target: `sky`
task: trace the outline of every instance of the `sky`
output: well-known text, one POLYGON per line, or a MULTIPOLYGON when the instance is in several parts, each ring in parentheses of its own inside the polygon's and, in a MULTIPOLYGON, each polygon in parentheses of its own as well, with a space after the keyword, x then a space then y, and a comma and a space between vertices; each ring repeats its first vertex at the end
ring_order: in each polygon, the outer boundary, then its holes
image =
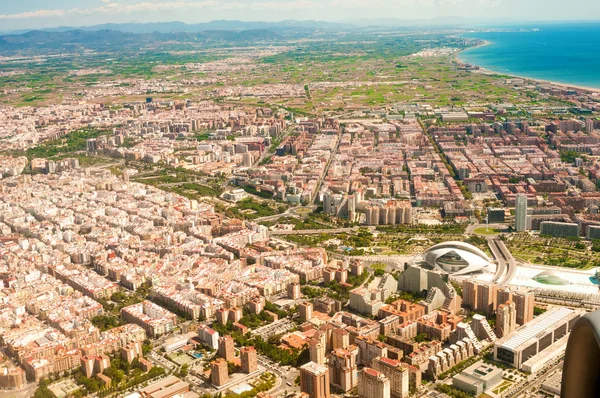
POLYGON ((188 23, 207 22, 213 20, 233 20, 278 21, 289 19, 302 20, 321 20, 346 22, 361 19, 394 18, 403 19, 422 19, 452 17, 484 18, 496 21, 505 20, 549 21, 554 20, 600 20, 600 1, 596 0, 0 0, 0 31, 63 26, 85 26, 106 23, 182 21, 188 23))

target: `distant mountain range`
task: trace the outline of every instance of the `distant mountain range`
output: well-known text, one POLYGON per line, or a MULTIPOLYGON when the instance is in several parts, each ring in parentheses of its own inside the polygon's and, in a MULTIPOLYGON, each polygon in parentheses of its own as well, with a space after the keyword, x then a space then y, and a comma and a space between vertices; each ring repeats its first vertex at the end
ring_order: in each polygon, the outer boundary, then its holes
MULTIPOLYGON (((127 33, 145 34, 152 33, 196 33, 208 31, 243 31, 252 30, 295 31, 334 30, 346 29, 356 27, 350 24, 346 24, 318 21, 302 21, 290 20, 278 22, 246 21, 224 20, 210 21, 212 22, 193 24, 188 24, 181 22, 131 23, 112 24, 112 23, 83 27, 77 27, 65 26, 54 28, 39 29, 39 31, 50 32, 66 32, 76 30, 89 32, 100 31, 117 31, 127 33)), ((31 29, 26 30, 0 31, 0 34, 22 34, 31 31, 31 29)))
MULTIPOLYGON (((554 21, 529 23, 516 20, 501 20, 461 17, 436 17, 428 19, 403 19, 397 18, 361 19, 345 22, 335 22, 308 20, 286 20, 278 22, 226 20, 217 20, 205 23, 191 24, 176 21, 170 22, 140 23, 123 23, 115 24, 111 23, 82 27, 64 26, 53 28, 37 29, 46 32, 66 32, 76 30, 92 32, 109 30, 127 33, 145 34, 154 33, 197 33, 207 31, 225 30, 230 31, 263 30, 301 32, 320 30, 360 30, 366 28, 406 28, 411 31, 417 28, 444 28, 448 27, 457 28, 500 27, 510 25, 529 25, 567 23, 554 21)), ((36 29, 23 29, 21 30, 0 31, 1 35, 11 34, 16 35, 26 33, 36 29)), ((594 23, 588 21, 580 23, 594 23)))
POLYGON ((0 36, 0 51, 8 54, 21 51, 30 51, 44 53, 63 51, 76 51, 84 49, 99 51, 111 51, 129 49, 138 49, 144 45, 176 42, 185 43, 227 44, 228 43, 239 44, 279 40, 282 36, 276 32, 264 29, 234 31, 230 30, 207 30, 196 33, 133 33, 114 30, 98 30, 88 31, 77 29, 78 30, 30 31, 20 34, 10 34, 0 36))
POLYGON ((79 51, 83 49, 101 51, 136 49, 149 45, 160 46, 169 43, 238 44, 295 39, 311 37, 326 37, 329 33, 338 32, 357 33, 379 31, 399 31, 410 32, 428 30, 437 30, 468 29, 492 25, 489 21, 457 17, 447 17, 422 20, 405 20, 393 18, 356 20, 351 23, 341 23, 309 20, 305 21, 289 20, 278 22, 244 21, 219 20, 206 23, 188 24, 181 22, 136 23, 106 24, 84 27, 74 27, 66 26, 46 29, 0 32, 0 51, 11 53, 26 51, 35 52, 79 51))
POLYGON ((0 32, 0 51, 12 52, 27 51, 47 52, 52 51, 75 51, 85 49, 98 51, 109 50, 119 50, 169 42, 188 42, 212 44, 239 44, 308 37, 314 33, 334 31, 342 31, 348 29, 362 29, 348 25, 317 21, 248 22, 244 21, 221 21, 196 24, 189 24, 178 22, 106 24, 84 27, 74 27, 66 26, 46 29, 0 32))
MULTIPOLYGON (((205 31, 223 30, 232 31, 257 30, 265 29, 276 31, 303 31, 326 30, 359 30, 367 27, 371 28, 430 27, 450 26, 456 27, 489 25, 497 21, 460 17, 442 17, 427 19, 402 19, 394 18, 372 19, 361 19, 350 22, 335 22, 308 20, 286 20, 278 22, 226 20, 217 20, 205 23, 191 24, 176 21, 170 22, 140 23, 121 23, 117 24, 111 23, 82 27, 64 26, 37 30, 48 32, 65 32, 74 30, 89 31, 103 31, 107 30, 141 34, 154 33, 197 33, 205 31)), ((33 29, 25 29, 23 30, 0 31, 0 34, 24 34, 33 29)))

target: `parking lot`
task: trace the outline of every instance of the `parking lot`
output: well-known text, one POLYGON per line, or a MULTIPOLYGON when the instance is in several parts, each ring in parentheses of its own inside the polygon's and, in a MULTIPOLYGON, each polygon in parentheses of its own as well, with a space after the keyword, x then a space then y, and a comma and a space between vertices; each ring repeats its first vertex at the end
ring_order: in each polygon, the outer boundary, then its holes
POLYGON ((285 333, 293 329, 295 326, 294 322, 289 319, 285 318, 277 321, 265 326, 259 328, 252 332, 253 336, 259 336, 266 340, 271 336, 285 333))

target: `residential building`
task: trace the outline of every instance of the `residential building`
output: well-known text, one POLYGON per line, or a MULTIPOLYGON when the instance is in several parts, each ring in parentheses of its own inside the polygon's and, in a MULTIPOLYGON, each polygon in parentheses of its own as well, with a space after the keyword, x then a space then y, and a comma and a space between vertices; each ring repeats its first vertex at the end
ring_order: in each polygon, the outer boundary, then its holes
POLYGON ((213 329, 204 325, 199 327, 198 332, 198 336, 200 341, 205 345, 215 350, 219 348, 219 333, 213 329))
POLYGON ((212 362, 211 367, 211 383, 215 386, 220 387, 224 385, 228 382, 229 377, 228 376, 228 365, 226 360, 222 358, 218 358, 212 362))
POLYGON ((313 304, 309 302, 305 302, 298 305, 299 312, 301 321, 306 322, 306 321, 310 321, 313 317, 313 304))
POLYGON ((254 373, 258 368, 258 362, 257 353, 254 347, 248 346, 249 347, 244 347, 240 350, 241 364, 242 372, 248 374, 254 373))
POLYGON ((358 394, 359 398, 390 398, 390 380, 382 373, 367 367, 362 370, 358 375, 358 394))
POLYGON ((373 368, 378 371, 384 374, 390 381, 391 396, 395 398, 407 398, 410 392, 409 387, 409 365, 398 360, 395 360, 383 357, 378 357, 373 360, 373 368))
POLYGON ((309 398, 329 398, 330 396, 329 369, 324 365, 318 364, 314 362, 310 362, 300 367, 300 386, 302 392, 308 394, 309 398))
POLYGON ((496 314, 496 328, 495 332, 497 337, 501 338, 512 333, 517 327, 516 320, 516 306, 512 301, 508 301, 503 304, 499 304, 496 314))
POLYGON ((235 357, 234 346, 234 342, 232 337, 228 335, 218 338, 218 355, 222 358, 229 362, 233 361, 235 357))
POLYGON ((352 345, 345 349, 334 349, 329 356, 328 367, 329 368, 330 384, 335 387, 335 388, 344 392, 348 392, 357 385, 357 360, 359 353, 358 347, 352 345))

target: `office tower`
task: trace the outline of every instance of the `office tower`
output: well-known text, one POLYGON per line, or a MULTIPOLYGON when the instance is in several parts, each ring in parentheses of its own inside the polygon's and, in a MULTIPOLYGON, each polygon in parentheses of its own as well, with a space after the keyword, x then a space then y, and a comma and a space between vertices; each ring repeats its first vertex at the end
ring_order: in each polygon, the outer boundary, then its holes
POLYGON ((227 361, 222 358, 219 358, 212 362, 211 367, 211 380, 212 384, 219 387, 222 386, 228 382, 228 366, 227 361))
POLYGON ((358 396, 361 398, 390 398, 390 380, 382 373, 367 367, 360 372, 358 376, 358 396))
POLYGON ((307 303, 302 303, 298 305, 300 317, 301 321, 308 321, 312 319, 313 315, 313 304, 309 302, 305 302, 307 303))
POLYGON ((241 349, 241 364, 242 372, 248 374, 255 372, 257 369, 257 353, 254 347, 245 347, 241 349))
POLYGON ((526 231, 527 227, 527 196, 523 194, 517 194, 516 198, 515 213, 515 231, 520 232, 526 231))
POLYGON ((516 311, 516 323, 520 326, 524 325, 532 320, 533 320, 534 308, 534 293, 521 293, 513 292, 513 302, 515 303, 516 311))
POLYGON ((234 342, 231 336, 227 335, 226 336, 220 337, 218 341, 218 355, 222 358, 229 362, 231 362, 235 357, 234 346, 234 342))
POLYGON ((395 398, 407 398, 409 395, 409 365, 401 362, 399 360, 395 360, 383 357, 378 357, 373 360, 373 368, 379 372, 383 373, 390 381, 391 396, 395 398))
POLYGON ((314 362, 310 362, 300 367, 300 380, 301 392, 308 394, 310 398, 330 398, 329 372, 326 366, 318 364, 314 362))
POLYGON ((508 335, 513 332, 516 328, 516 306, 512 301, 508 301, 504 303, 499 305, 497 309, 496 316, 496 334, 498 338, 501 338, 508 335))

